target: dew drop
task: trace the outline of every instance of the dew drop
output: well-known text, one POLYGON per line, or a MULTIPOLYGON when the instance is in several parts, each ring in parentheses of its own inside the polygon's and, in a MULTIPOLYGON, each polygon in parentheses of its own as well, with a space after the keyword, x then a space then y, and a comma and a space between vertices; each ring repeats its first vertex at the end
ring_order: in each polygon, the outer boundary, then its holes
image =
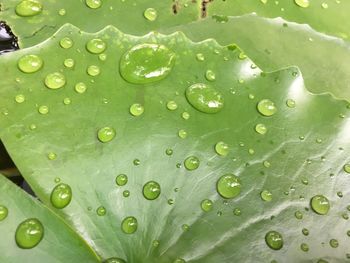
POLYGON ((143 187, 143 195, 146 199, 150 200, 154 200, 158 198, 161 192, 161 190, 160 186, 157 182, 153 181, 148 181, 143 187))
POLYGON ((86 0, 85 2, 88 7, 92 9, 96 9, 101 7, 102 4, 102 0, 86 0))
POLYGON ((153 248, 154 247, 158 247, 160 245, 160 241, 158 240, 154 240, 152 243, 153 248))
POLYGON ((25 96, 23 94, 19 94, 15 96, 15 101, 20 104, 21 102, 22 104, 25 100, 25 96))
POLYGON ((44 235, 44 228, 42 224, 38 219, 34 218, 31 218, 24 221, 19 224, 16 230, 15 237, 16 242, 19 247, 25 249, 30 249, 38 245, 42 239, 44 235))
POLYGON ((327 9, 328 8, 328 4, 326 3, 322 3, 321 5, 323 9, 327 9))
POLYGON ((181 258, 179 258, 175 259, 172 263, 186 263, 186 261, 185 260, 181 258))
POLYGON ((300 246, 301 250, 305 252, 308 252, 309 251, 309 247, 306 243, 302 243, 300 246))
POLYGON ((74 88, 77 93, 82 94, 86 92, 87 88, 86 84, 82 82, 80 82, 76 84, 74 88))
POLYGON ((346 173, 350 174, 350 164, 345 164, 343 167, 343 169, 346 173))
POLYGON ((199 54, 196 54, 196 59, 199 61, 204 61, 205 60, 205 56, 201 53, 197 53, 199 54))
POLYGON ((189 103, 196 109, 202 112, 207 113, 217 113, 217 112, 221 111, 224 105, 224 100, 222 95, 215 89, 214 88, 202 83, 196 83, 186 89, 186 97, 189 103))
POLYGON ((92 39, 86 43, 86 48, 90 53, 95 54, 99 54, 106 50, 106 44, 103 40, 99 39, 92 39))
POLYGON ((241 211, 239 208, 235 208, 233 211, 233 214, 236 216, 240 216, 242 212, 241 211))
POLYGON ((52 152, 50 152, 50 154, 49 152, 47 156, 49 160, 55 160, 57 157, 56 153, 52 152))
POLYGON ((66 10, 62 8, 62 9, 59 10, 58 13, 60 16, 64 16, 66 14, 66 10))
POLYGON ((69 58, 65 59, 63 63, 65 67, 69 68, 73 68, 75 64, 75 61, 73 59, 69 58))
POLYGON ((43 105, 39 107, 38 110, 39 113, 45 115, 49 113, 49 107, 45 105, 43 105))
POLYGON ((175 59, 175 54, 163 45, 155 44, 140 44, 135 46, 125 53, 121 59, 120 64, 120 72, 123 78, 130 83, 139 84, 145 84, 155 82, 164 79, 171 71, 174 65, 175 59))
POLYGON ((126 190, 124 191, 123 192, 123 197, 127 198, 128 197, 130 196, 130 191, 126 190))
POLYGON ((107 211, 105 207, 101 206, 97 208, 96 212, 98 216, 102 216, 106 215, 107 211))
POLYGON ((138 159, 134 159, 133 162, 134 165, 137 166, 141 164, 141 161, 138 159))
POLYGON ((340 245, 339 244, 338 240, 334 239, 331 239, 329 243, 332 248, 336 248, 340 245))
POLYGON ((317 195, 313 197, 312 196, 311 203, 310 201, 312 210, 318 214, 322 215, 326 215, 328 212, 330 208, 330 204, 328 199, 325 196, 321 195, 317 195))
POLYGON ((190 118, 190 114, 188 112, 184 112, 182 113, 182 117, 184 120, 188 120, 190 118))
POLYGON ((260 123, 255 126, 255 131, 260 134, 263 135, 267 133, 267 127, 263 124, 260 123))
POLYGON ((194 156, 189 156, 191 157, 186 158, 184 162, 184 165, 187 170, 191 171, 195 170, 199 167, 200 163, 200 159, 199 161, 198 157, 194 156))
POLYGON ((302 231, 303 235, 308 236, 309 234, 309 230, 305 228, 303 228, 302 231))
POLYGON ((300 211, 296 211, 294 215, 296 219, 301 220, 303 217, 303 213, 300 211))
POLYGON ((106 61, 107 57, 107 54, 103 53, 99 55, 99 60, 102 61, 106 61))
POLYGON ((36 72, 41 69, 43 65, 43 61, 39 56, 35 55, 23 55, 18 61, 18 67, 22 72, 27 73, 32 73, 36 72))
POLYGON ((73 40, 68 37, 65 37, 61 39, 60 42, 60 46, 65 49, 68 49, 72 47, 73 45, 73 40))
POLYGON ((174 200, 172 199, 168 199, 168 203, 169 205, 173 205, 174 204, 174 200))
POLYGON ((208 212, 212 210, 213 208, 213 202, 211 200, 207 199, 206 199, 202 201, 201 204, 201 208, 204 212, 208 212))
POLYGON ((209 81, 215 81, 216 77, 215 73, 211 70, 207 70, 205 74, 205 78, 209 81))
POLYGON ((179 129, 178 135, 180 138, 185 139, 187 136, 187 132, 185 130, 181 129, 180 131, 179 129))
POLYGON ((268 202, 272 201, 272 194, 271 192, 267 190, 263 190, 260 194, 261 199, 264 201, 268 202))
POLYGON ((48 74, 45 79, 45 84, 47 88, 52 89, 57 89, 61 88, 66 84, 66 80, 64 75, 62 73, 56 72, 54 73, 48 74))
POLYGON ((113 128, 109 127, 104 127, 98 130, 97 136, 100 142, 106 143, 109 142, 115 138, 116 134, 115 130, 113 128))
POLYGON ((16 6, 15 11, 18 16, 27 17, 33 16, 37 15, 41 13, 43 8, 42 4, 39 1, 35 0, 23 0, 18 4, 16 6))
POLYGON ((309 7, 309 0, 294 0, 295 3, 299 6, 303 8, 305 8, 309 7))
POLYGON ((259 112, 260 113, 264 116, 270 116, 274 115, 277 111, 277 109, 275 105, 271 100, 267 99, 263 99, 258 103, 257 108, 259 112))
POLYGON ((177 109, 178 107, 177 103, 174 101, 169 101, 167 104, 167 109, 171 111, 173 111, 177 109))
POLYGON ((120 258, 112 257, 114 258, 109 258, 102 262, 105 263, 127 263, 126 261, 120 258))
POLYGON ((291 108, 295 108, 296 107, 296 103, 293 99, 289 99, 285 101, 287 102, 286 103, 287 107, 291 108))
POLYGON ((94 65, 90 65, 87 69, 87 71, 88 75, 92 76, 95 77, 93 76, 98 76, 100 73, 100 68, 98 66, 94 65))
POLYGON ((169 156, 173 154, 173 150, 169 148, 167 149, 166 149, 165 153, 167 153, 165 154, 169 156))
POLYGON ((279 232, 275 231, 269 231, 265 236, 265 241, 266 243, 271 249, 276 250, 280 250, 283 246, 283 240, 282 236, 279 232))
POLYGON ((68 98, 64 98, 63 102, 66 106, 67 105, 71 104, 71 99, 67 97, 68 98))
POLYGON ((189 225, 185 224, 184 223, 181 227, 184 232, 188 231, 189 229, 189 225))
POLYGON ((136 232, 138 225, 137 219, 134 217, 131 216, 127 217, 122 221, 121 226, 122 231, 127 234, 134 234, 132 233, 136 232))
POLYGON ((230 149, 228 144, 222 141, 221 141, 217 143, 216 142, 215 149, 216 153, 221 156, 227 156, 230 150, 230 149))
POLYGON ((116 178, 115 181, 118 186, 123 186, 127 184, 128 180, 128 179, 127 175, 123 174, 119 174, 116 178))
POLYGON ((69 205, 70 201, 71 203, 72 195, 72 191, 70 186, 66 184, 62 183, 61 183, 54 187, 54 188, 51 193, 50 199, 53 206, 58 209, 62 209, 69 205))
POLYGON ((137 103, 133 104, 132 104, 129 109, 129 112, 134 116, 139 116, 143 114, 144 112, 144 108, 141 104, 137 103))
POLYGON ((0 205, 0 221, 3 221, 8 215, 8 210, 6 206, 0 205))
POLYGON ((217 192, 223 197, 228 199, 230 198, 234 198, 240 194, 241 188, 241 184, 239 178, 234 175, 230 174, 226 174, 226 175, 221 176, 217 182, 216 189, 217 187, 217 192))
POLYGON ((147 8, 144 12, 144 14, 143 14, 146 19, 150 21, 155 21, 157 18, 157 11, 153 8, 147 8))

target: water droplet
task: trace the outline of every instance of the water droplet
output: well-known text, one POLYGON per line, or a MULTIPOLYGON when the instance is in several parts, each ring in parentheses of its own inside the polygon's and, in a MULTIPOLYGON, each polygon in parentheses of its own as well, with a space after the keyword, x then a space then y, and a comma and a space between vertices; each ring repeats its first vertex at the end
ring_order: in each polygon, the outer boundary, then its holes
POLYGON ((303 213, 300 211, 296 211, 294 215, 295 215, 295 218, 301 220, 303 217, 303 213))
POLYGON ((70 186, 66 184, 62 183, 61 183, 54 187, 54 188, 51 193, 50 199, 53 206, 58 209, 62 209, 69 205, 70 201, 71 203, 72 195, 72 191, 70 186))
POLYGON ((272 194, 271 192, 267 190, 263 190, 260 194, 262 200, 265 201, 269 202, 272 201, 272 194))
POLYGON ((3 221, 8 215, 8 211, 7 207, 3 206, 4 205, 0 205, 0 221, 3 221))
POLYGON ((185 159, 187 160, 184 161, 184 165, 186 169, 190 171, 195 170, 199 167, 200 163, 200 159, 199 161, 198 157, 194 156, 191 156, 185 159))
POLYGON ((328 199, 325 196, 321 195, 317 195, 313 197, 312 196, 311 203, 310 201, 312 210, 318 214, 322 215, 326 215, 328 212, 330 208, 330 204, 328 199))
POLYGON ((18 16, 27 17, 33 16, 37 15, 41 13, 43 8, 42 4, 38 1, 36 0, 23 0, 18 4, 16 5, 15 11, 18 16))
POLYGON ((223 197, 229 199, 229 198, 233 198, 239 195, 241 190, 241 184, 239 178, 234 175, 230 174, 226 174, 226 175, 221 176, 217 182, 217 192, 223 197))
POLYGON ((155 44, 140 44, 135 46, 125 53, 122 58, 120 62, 120 72, 123 78, 127 81, 131 83, 138 84, 143 84, 150 83, 164 79, 171 71, 174 65, 175 59, 175 54, 163 45, 155 44))
POLYGON ((282 236, 279 232, 275 231, 269 231, 265 236, 265 241, 266 243, 271 249, 276 250, 280 250, 283 246, 283 240, 282 236))
POLYGON ((153 248, 154 247, 158 247, 160 245, 160 241, 158 240, 154 240, 152 243, 153 248))
POLYGON ((73 59, 69 58, 68 58, 66 59, 65 59, 63 64, 64 64, 65 67, 69 68, 73 68, 75 64, 75 61, 73 59))
POLYGON ((68 98, 64 98, 63 102, 66 106, 67 105, 71 104, 71 99, 67 97, 68 98))
POLYGON ((72 47, 74 43, 73 44, 73 40, 68 37, 65 37, 61 39, 60 42, 60 46, 65 49, 68 49, 72 47))
POLYGON ((94 65, 90 65, 87 69, 87 71, 88 75, 93 76, 98 76, 100 73, 100 68, 98 66, 94 65))
POLYGON ((97 136, 99 140, 99 141, 104 143, 109 142, 115 138, 116 134, 115 130, 113 128, 109 127, 106 127, 99 129, 97 136))
POLYGON ((241 211, 239 208, 235 208, 233 211, 233 214, 236 216, 240 216, 242 212, 241 211))
POLYGON ((58 13, 60 16, 64 16, 66 14, 66 10, 62 8, 62 9, 59 10, 58 13))
POLYGON ((230 150, 229 145, 224 142, 220 141, 221 142, 216 143, 215 148, 216 153, 221 156, 227 156, 230 150))
POLYGON ((212 210, 213 208, 213 202, 211 200, 207 199, 206 199, 202 201, 201 204, 201 208, 204 212, 208 212, 212 210))
POLYGON ((107 54, 103 53, 99 55, 99 60, 104 61, 106 61, 107 57, 107 54))
POLYGON ((180 138, 185 139, 187 136, 187 132, 184 130, 179 130, 178 135, 180 138))
POLYGON ((39 56, 35 55, 24 55, 26 56, 22 56, 18 61, 18 67, 22 72, 27 73, 32 73, 36 72, 41 69, 43 65, 43 61, 39 56))
POLYGON ((137 230, 138 224, 137 219, 134 217, 131 216, 127 217, 122 221, 121 228, 123 232, 127 234, 131 234, 135 232, 137 230))
POLYGON ((85 83, 81 82, 80 82, 76 84, 75 87, 74 86, 76 92, 80 94, 86 93, 85 92, 87 89, 87 87, 85 83))
POLYGON ((129 109, 129 112, 134 116, 139 116, 143 114, 144 112, 144 108, 141 104, 137 103, 136 103, 132 105, 131 105, 129 109))
POLYGON ((161 190, 160 186, 157 182, 153 181, 148 181, 143 187, 143 194, 146 199, 150 200, 154 200, 158 198, 161 192, 161 190))
POLYGON ((49 152, 47 156, 49 160, 55 160, 57 157, 56 153, 52 152, 50 152, 50 154, 49 152))
POLYGON ((301 250, 305 252, 308 252, 309 251, 309 247, 306 243, 302 243, 300 246, 301 250))
POLYGON ((130 191, 126 190, 124 191, 123 192, 123 196, 126 198, 130 196, 130 191))
POLYGON ((95 54, 99 54, 106 50, 106 44, 103 40, 99 39, 92 39, 86 43, 86 48, 90 53, 95 54))
POLYGON ((260 134, 263 135, 267 133, 267 127, 263 124, 259 123, 261 124, 257 124, 255 127, 255 131, 260 134))
POLYGON ((286 101, 286 105, 290 108, 295 108, 296 104, 296 103, 293 99, 289 99, 286 101))
POLYGON ((332 248, 336 248, 340 245, 339 244, 338 240, 334 239, 331 239, 329 243, 332 248))
POLYGON ((328 8, 328 4, 326 3, 322 3, 321 5, 323 9, 327 9, 328 8))
POLYGON ((138 159, 134 159, 133 162, 134 165, 137 166, 141 164, 141 161, 138 159))
POLYGON ((61 88, 66 84, 66 80, 64 75, 62 73, 56 72, 54 73, 48 74, 45 79, 45 84, 47 88, 52 89, 57 89, 61 88))
POLYGON ((223 109, 224 104, 224 100, 221 94, 215 89, 205 84, 201 83, 196 83, 186 89, 186 97, 189 103, 196 109, 202 112, 207 113, 216 113, 223 109))
POLYGON ((169 148, 167 149, 166 150, 166 155, 170 156, 171 155, 173 154, 173 150, 169 148))
POLYGON ((181 258, 178 258, 174 260, 173 263, 186 263, 186 261, 185 260, 181 258))
POLYGON ((215 81, 216 77, 215 73, 211 70, 207 70, 205 74, 205 78, 209 81, 215 81))
POLYGON ((184 223, 181 227, 184 232, 188 231, 189 229, 189 225, 185 224, 184 223))
POLYGON ((98 216, 102 216, 106 215, 107 211, 105 207, 101 206, 97 208, 96 212, 98 216))
POLYGON ((173 111, 177 109, 178 107, 177 103, 174 101, 169 101, 167 104, 167 109, 173 111))
POLYGON ((277 109, 275 105, 271 100, 267 99, 263 99, 258 103, 257 108, 259 112, 260 113, 265 116, 270 116, 274 115, 277 111, 277 109))
POLYGON ((205 60, 205 56, 201 53, 197 53, 199 54, 196 54, 196 59, 199 61, 204 61, 205 60))
POLYGON ((88 7, 92 9, 96 9, 100 7, 101 7, 102 3, 102 0, 86 0, 85 2, 88 7))
POLYGON ((309 230, 305 228, 303 228, 302 231, 303 235, 308 236, 309 234, 309 230))
POLYGON ((268 161, 264 161, 263 163, 264 167, 269 168, 271 165, 272 164, 268 161))
POLYGON ((343 193, 340 191, 338 191, 337 194, 338 197, 342 198, 343 197, 343 193))
POLYGON ((183 112, 182 114, 182 118, 186 120, 188 120, 190 118, 190 114, 187 112, 183 112))
POLYGON ((123 174, 119 174, 116 178, 115 181, 118 186, 123 186, 127 184, 128 180, 128 179, 127 175, 123 174))
POLYGON ((247 56, 244 52, 240 52, 238 56, 239 59, 242 60, 246 59, 247 57, 247 56))
POLYGON ((113 258, 106 259, 106 260, 102 262, 104 263, 127 263, 126 261, 120 258, 113 257, 113 258))
POLYGON ((39 113, 44 115, 49 113, 49 107, 45 105, 43 105, 39 107, 38 111, 39 113))
POLYGON ((16 230, 15 237, 16 242, 19 247, 25 249, 30 249, 38 245, 42 239, 44 235, 44 228, 42 224, 38 219, 34 218, 31 218, 24 221, 19 224, 16 230))
POLYGON ((343 168, 345 172, 350 174, 350 164, 345 164, 343 168))
POLYGON ((294 0, 297 5, 301 7, 305 8, 309 7, 309 0, 294 0))
POLYGON ((15 101, 18 103, 23 103, 25 100, 25 96, 22 94, 18 94, 17 96, 16 94, 15 101))
POLYGON ((144 12, 144 16, 147 20, 151 21, 155 21, 157 18, 157 11, 153 8, 147 8, 144 12))

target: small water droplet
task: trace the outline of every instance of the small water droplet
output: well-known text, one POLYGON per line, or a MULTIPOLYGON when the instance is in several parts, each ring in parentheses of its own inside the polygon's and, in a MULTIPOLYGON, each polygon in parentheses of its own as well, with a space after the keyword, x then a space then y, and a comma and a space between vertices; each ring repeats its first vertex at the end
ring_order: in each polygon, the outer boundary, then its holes
POLYGON ((55 160, 57 157, 56 153, 52 152, 50 152, 50 154, 49 152, 47 156, 49 160, 55 160))
POLYGON ((182 114, 182 118, 186 120, 188 120, 190 118, 190 114, 187 112, 183 112, 182 114))
POLYGON ((265 241, 266 243, 271 249, 276 250, 280 250, 283 246, 283 238, 281 234, 279 232, 275 231, 269 231, 265 236, 265 241))
POLYGON ((130 191, 126 190, 124 191, 123 192, 123 197, 127 198, 128 197, 130 196, 130 191))
POLYGON ((186 261, 185 260, 181 258, 178 258, 174 260, 173 263, 186 263, 186 261))
POLYGON ((221 176, 217 182, 217 192, 223 197, 228 199, 230 198, 234 198, 239 195, 241 190, 241 186, 240 179, 234 175, 232 174, 228 174, 221 176))
POLYGON ((173 150, 169 148, 167 149, 166 149, 165 153, 167 153, 165 154, 169 156, 173 154, 173 150))
POLYGON ((309 247, 306 243, 302 243, 300 246, 301 250, 305 252, 308 252, 309 251, 309 247))
POLYGON ((185 224, 184 223, 181 227, 184 232, 188 231, 189 229, 189 225, 185 224))
POLYGON ((92 39, 86 43, 86 48, 90 53, 95 54, 99 54, 105 51, 106 47, 106 43, 102 40, 97 38, 96 39, 92 39))
POLYGON ((336 248, 340 245, 339 244, 338 240, 334 239, 331 239, 329 243, 332 248, 336 248))
POLYGON ((61 17, 62 16, 66 15, 66 10, 62 8, 62 9, 59 10, 58 13, 61 17))
POLYGON ((146 19, 150 21, 155 21, 157 18, 157 11, 153 8, 147 8, 144 12, 144 14, 143 14, 146 19))
POLYGON ((263 163, 264 167, 269 168, 271 165, 272 164, 268 161, 264 161, 263 163))
POLYGON ((328 4, 326 3, 322 3, 321 5, 323 9, 327 9, 328 8, 328 4))
POLYGON ((69 205, 70 201, 71 203, 72 195, 72 191, 70 186, 66 184, 62 183, 61 183, 54 187, 54 188, 51 193, 50 199, 53 206, 58 209, 62 209, 69 205))
POLYGON ((258 103, 257 108, 259 112, 260 113, 264 116, 270 116, 274 115, 277 111, 277 109, 275 105, 271 100, 267 99, 263 99, 258 103))
POLYGON ((242 212, 241 211, 239 208, 235 208, 233 211, 233 214, 236 216, 240 216, 242 212))
POLYGON ((269 202, 272 201, 272 194, 271 192, 267 190, 263 190, 260 194, 262 200, 265 201, 269 202))
POLYGON ((107 211, 105 207, 101 206, 97 208, 96 212, 98 216, 102 216, 106 215, 107 211))
POLYGON ((255 126, 255 131, 260 134, 263 135, 267 133, 267 127, 263 124, 260 123, 255 126))
POLYGON ((311 205, 312 210, 318 214, 322 215, 326 215, 328 212, 330 208, 330 204, 328 199, 325 196, 321 195, 317 195, 313 197, 312 198, 310 203, 311 205))
POLYGON ((310 3, 309 4, 309 0, 294 0, 295 3, 299 6, 305 8, 309 7, 310 3))
POLYGON ((133 162, 134 165, 137 166, 141 164, 141 161, 138 159, 134 159, 133 162))
POLYGON ((116 178, 115 181, 118 186, 123 186, 127 184, 128 180, 128 179, 127 175, 123 174, 119 174, 116 178))
POLYGON ((187 170, 191 171, 195 170, 199 167, 200 163, 200 159, 199 161, 198 157, 194 156, 189 156, 191 157, 186 158, 184 162, 184 165, 187 170))
POLYGON ((82 94, 86 92, 87 88, 86 84, 82 82, 80 82, 76 84, 74 88, 77 93, 82 94))
POLYGON ((47 88, 52 89, 57 89, 61 88, 66 84, 66 80, 64 75, 62 73, 56 72, 54 73, 48 74, 45 79, 45 84, 47 88))
POLYGON ((126 261, 120 258, 112 257, 113 258, 109 258, 102 262, 105 263, 127 263, 126 261))
POLYGON ((166 46, 157 44, 140 44, 135 46, 125 53, 121 59, 120 64, 120 72, 123 78, 127 81, 131 83, 138 84, 145 84, 155 82, 164 79, 171 71, 174 65, 175 59, 175 53, 169 50, 166 46))
POLYGON ((309 230, 305 228, 303 228, 302 231, 303 235, 308 236, 309 234, 309 230))
POLYGON ((244 52, 240 52, 238 56, 239 59, 242 60, 246 59, 247 57, 247 56, 244 52))
POLYGON ((74 44, 72 39, 68 37, 65 37, 61 39, 59 44, 60 44, 61 47, 65 49, 68 49, 72 47, 73 45, 74 44))
POLYGON ((92 76, 95 77, 93 76, 98 76, 100 73, 100 68, 98 66, 94 65, 90 65, 87 69, 87 71, 88 75, 92 76))
POLYGON ((213 208, 213 202, 211 200, 207 199, 206 199, 202 201, 201 204, 201 208, 204 212, 208 212, 212 210, 213 208))
POLYGON ((143 187, 143 195, 146 199, 150 200, 154 200, 158 198, 161 192, 161 190, 160 186, 157 182, 153 181, 148 181, 143 187))
POLYGON ((134 116, 139 116, 143 114, 144 112, 144 108, 141 104, 137 103, 133 104, 132 104, 129 109, 129 112, 134 116))
POLYGON ((303 213, 300 211, 296 211, 294 215, 295 215, 295 218, 301 220, 303 217, 303 213))
POLYGON ((179 129, 178 135, 180 138, 185 139, 187 136, 187 132, 185 130, 181 129, 180 131, 179 129))
POLYGON ((33 16, 37 15, 41 13, 43 8, 42 4, 39 1, 35 0, 23 0, 18 4, 16 6, 15 11, 18 16, 27 17, 33 16))
POLYGON ((167 109, 173 111, 177 109, 178 107, 177 103, 174 101, 169 101, 167 104, 167 109))
POLYGON ((75 61, 73 59, 69 58, 65 59, 63 63, 65 67, 69 68, 73 68, 75 64, 75 61))
POLYGON ((107 57, 107 54, 103 53, 99 55, 99 60, 102 61, 106 61, 107 57))
POLYGON ((229 145, 222 141, 221 141, 217 143, 216 142, 215 149, 216 153, 221 156, 227 156, 230 150, 229 145))
POLYGON ((152 243, 153 248, 154 247, 158 247, 160 245, 160 241, 158 240, 154 240, 152 243))
POLYGON ((71 99, 67 97, 68 98, 64 98, 63 102, 66 106, 67 105, 71 104, 71 99))
POLYGON ((343 167, 344 171, 349 174, 350 174, 350 164, 345 164, 343 167))
POLYGON ((44 234, 44 228, 42 224, 38 219, 34 218, 29 218, 19 224, 16 230, 15 237, 16 242, 19 247, 23 249, 30 249, 38 245, 43 238, 44 234))
POLYGON ((130 217, 127 217, 122 221, 121 226, 122 231, 127 234, 132 234, 136 231, 138 227, 138 223, 136 218, 132 216, 128 216, 130 217))
POLYGON ((199 61, 204 61, 205 59, 204 55, 202 53, 198 53, 197 55, 196 53, 196 59, 199 61))
POLYGON ((248 97, 249 99, 253 100, 255 97, 255 95, 253 94, 249 94, 248 97))
POLYGON ((96 9, 101 7, 102 3, 102 0, 85 0, 86 5, 90 8, 92 9, 96 9))
POLYGON ((32 73, 36 72, 41 69, 43 65, 43 61, 39 56, 35 55, 24 55, 19 59, 17 64, 19 69, 23 72, 26 73, 32 73))
POLYGON ((39 113, 44 115, 49 113, 49 107, 45 105, 43 105, 39 107, 38 110, 39 113))
POLYGON ((3 221, 8 215, 8 210, 6 206, 0 205, 0 221, 3 221))
POLYGON ((205 78, 209 81, 215 81, 216 77, 215 73, 211 70, 207 70, 205 74, 205 78))
POLYGON ((97 136, 100 142, 104 143, 109 142, 115 138, 116 134, 116 132, 113 128, 109 127, 104 127, 98 130, 97 136))
POLYGON ((23 94, 19 94, 15 96, 15 101, 20 104, 21 102, 22 104, 25 100, 25 96, 23 94))
POLYGON ((296 103, 293 99, 289 99, 286 101, 286 105, 290 108, 295 108, 296 104, 296 103))

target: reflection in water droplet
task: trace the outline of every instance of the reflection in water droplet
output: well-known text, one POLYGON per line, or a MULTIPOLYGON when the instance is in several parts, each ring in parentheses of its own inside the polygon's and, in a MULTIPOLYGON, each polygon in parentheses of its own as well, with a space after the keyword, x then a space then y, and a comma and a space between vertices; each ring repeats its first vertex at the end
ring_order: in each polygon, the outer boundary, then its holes
POLYGON ((58 209, 62 209, 69 205, 70 201, 71 203, 72 195, 72 191, 70 186, 66 184, 62 183, 61 183, 54 187, 54 188, 51 193, 50 199, 53 206, 58 209))
POLYGON ((43 8, 42 4, 39 1, 35 0, 23 0, 18 4, 16 6, 15 11, 18 16, 27 17, 33 16, 37 15, 41 13, 43 8))
POLYGON ((217 182, 217 192, 223 197, 229 199, 229 198, 233 198, 239 195, 241 190, 241 184, 239 178, 232 174, 227 174, 222 176, 221 176, 217 182))
POLYGON ((208 212, 212 210, 213 208, 213 202, 211 200, 207 199, 203 200, 201 203, 201 207, 204 212, 208 212))
POLYGON ((57 89, 61 88, 66 84, 66 80, 64 75, 62 73, 56 72, 54 73, 48 74, 45 79, 45 84, 47 88, 52 89, 57 89))
POLYGON ((283 246, 283 240, 282 236, 279 232, 275 231, 269 231, 265 236, 265 241, 268 246, 272 249, 276 250, 280 250, 283 246))
POLYGON ((72 47, 74 43, 73 44, 73 40, 68 37, 65 37, 61 39, 60 42, 60 46, 65 49, 68 49, 72 47))
POLYGON ((161 190, 160 186, 157 182, 153 181, 148 181, 143 187, 143 195, 146 199, 150 200, 154 200, 158 198, 161 192, 161 190))
POLYGON ((184 165, 186 169, 190 171, 195 170, 199 167, 200 163, 199 159, 197 159, 199 158, 195 156, 191 156, 185 159, 187 160, 184 161, 184 165))
POLYGON ((49 152, 47 156, 49 160, 55 160, 57 157, 56 153, 52 152, 50 152, 50 154, 49 152))
POLYGON ((125 53, 122 58, 120 62, 120 72, 123 78, 127 81, 131 83, 138 84, 145 84, 150 83, 164 79, 171 71, 174 65, 175 59, 175 54, 163 45, 155 44, 140 44, 135 46, 125 53))
POLYGON ((215 89, 205 84, 201 83, 196 83, 186 89, 186 97, 189 103, 196 109, 202 112, 207 113, 216 113, 222 110, 222 109, 224 105, 224 100, 221 94, 215 89))
POLYGON ((86 43, 86 48, 90 53, 95 54, 99 54, 106 50, 106 44, 103 40, 99 39, 92 39, 86 43))
POLYGON ((38 245, 42 239, 44 235, 44 228, 42 224, 38 219, 34 218, 30 218, 20 223, 16 229, 15 238, 18 247, 25 249, 30 249, 38 245))
POLYGON ((18 61, 18 67, 22 72, 27 73, 32 73, 36 72, 41 69, 43 65, 43 61, 39 56, 35 55, 23 55, 18 61))
POLYGON ((216 143, 215 148, 216 153, 221 156, 227 156, 230 150, 229 145, 224 142, 220 141, 221 142, 216 143))
POLYGON ((122 221, 121 228, 123 232, 127 234, 131 234, 135 232, 137 230, 138 224, 137 219, 134 217, 131 216, 127 217, 122 221))
POLYGON ((155 21, 157 18, 157 11, 153 8, 147 8, 144 12, 144 16, 147 20, 151 21, 155 21))
POLYGON ((119 186, 123 186, 127 184, 128 180, 128 179, 127 175, 123 174, 121 174, 117 176, 115 180, 116 184, 119 186))
POLYGON ((99 140, 99 141, 104 143, 109 142, 115 138, 116 134, 115 130, 113 128, 109 127, 102 127, 98 132, 97 136, 99 140))
POLYGON ((259 112, 260 113, 265 116, 270 116, 274 115, 277 111, 277 109, 275 105, 271 100, 267 99, 263 99, 258 103, 257 108, 259 112))
POLYGON ((325 196, 321 195, 317 195, 313 197, 312 196, 311 203, 311 207, 315 213, 322 215, 326 215, 328 212, 330 208, 330 204, 328 199, 325 196))
POLYGON ((0 205, 0 221, 3 221, 8 215, 8 211, 7 207, 3 206, 4 205, 0 205))
POLYGON ((101 7, 102 4, 102 0, 85 0, 86 5, 90 8, 92 9, 96 9, 100 7, 101 7))

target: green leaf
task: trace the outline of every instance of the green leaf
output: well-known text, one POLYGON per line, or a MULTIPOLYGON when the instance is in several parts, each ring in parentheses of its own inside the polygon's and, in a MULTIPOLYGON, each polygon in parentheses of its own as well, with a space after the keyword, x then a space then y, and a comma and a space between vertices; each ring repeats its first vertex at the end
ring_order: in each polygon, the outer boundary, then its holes
POLYGON ((80 237, 58 217, 38 201, 31 197, 0 174, 0 228, 2 241, 0 244, 0 261, 8 263, 15 262, 22 262, 26 261, 33 262, 98 262, 98 258, 80 237), (17 246, 15 238, 15 233, 17 228, 20 223, 30 218, 34 218, 40 221, 44 228, 44 234, 43 238, 37 246, 33 249, 22 249, 17 246))
POLYGON ((3 107, 0 119, 0 135, 19 168, 40 199, 66 220, 103 259, 116 256, 131 262, 171 262, 180 258, 190 262, 255 262, 276 260, 315 261, 321 258, 337 262, 345 261, 348 251, 348 175, 342 167, 348 162, 349 142, 349 110, 345 101, 334 100, 330 95, 312 95, 305 90, 300 72, 294 67, 267 74, 262 72, 235 46, 222 47, 212 40, 194 44, 179 33, 169 36, 150 34, 140 38, 122 34, 111 26, 96 34, 85 33, 67 24, 53 37, 39 45, 3 56, 0 62, 5 74, 0 82, 0 103, 3 107), (25 55, 38 55, 43 61, 43 66, 34 73, 22 73, 17 64, 25 55), (72 201, 58 200, 51 195, 51 190, 69 186, 72 192, 72 201), (105 50, 100 55, 86 51, 87 43, 98 38, 105 42, 105 50), (119 65, 134 67, 128 82, 121 77, 119 65), (317 195, 323 195, 331 202, 329 211, 316 201, 321 199, 317 195), (121 61, 122 57, 140 59, 135 50, 144 51, 144 60, 121 61), (279 241, 271 242, 270 238, 279 236, 272 230, 282 234, 283 248, 279 241), (156 59, 151 54, 159 49, 169 51, 156 59), (164 58, 175 53, 174 66, 164 58), (140 84, 139 76, 149 76, 148 80, 140 84), (160 80, 158 76, 165 73, 169 75, 160 80), (315 208, 309 207, 311 198, 315 208), (302 233, 303 228, 307 229, 308 235, 302 233))

